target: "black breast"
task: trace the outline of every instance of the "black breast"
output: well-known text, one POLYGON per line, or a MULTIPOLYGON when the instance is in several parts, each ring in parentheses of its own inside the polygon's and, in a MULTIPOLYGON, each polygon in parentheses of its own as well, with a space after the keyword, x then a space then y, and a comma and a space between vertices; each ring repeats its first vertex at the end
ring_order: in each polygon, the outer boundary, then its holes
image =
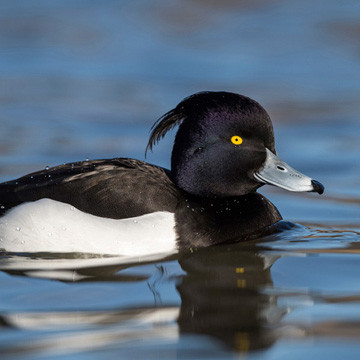
POLYGON ((186 195, 184 201, 180 202, 175 214, 176 224, 176 230, 178 234, 180 248, 200 247, 224 243, 229 243, 247 240, 251 236, 260 236, 266 234, 267 228, 283 219, 274 205, 262 195, 257 193, 251 193, 240 197, 222 198, 198 198, 186 195))

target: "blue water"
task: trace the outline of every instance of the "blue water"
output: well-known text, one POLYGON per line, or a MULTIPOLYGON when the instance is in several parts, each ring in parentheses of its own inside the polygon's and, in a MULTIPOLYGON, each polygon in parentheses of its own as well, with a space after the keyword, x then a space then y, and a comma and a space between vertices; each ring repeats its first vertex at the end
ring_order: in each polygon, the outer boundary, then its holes
MULTIPOLYGON (((342 2, 333 0, 293 1, 167 1, 61 0, 28 2, 3 0, 0 4, 0 179, 5 181, 45 167, 88 158, 132 157, 142 159, 152 123, 186 96, 201 90, 225 90, 245 94, 259 101, 270 112, 275 128, 277 152, 295 168, 324 183, 325 195, 291 193, 271 187, 260 189, 278 208, 286 220, 299 224, 279 233, 244 243, 198 250, 167 259, 135 261, 125 264, 109 258, 85 258, 80 254, 69 257, 54 254, 11 256, 0 256, 0 347, 1 359, 220 359, 248 358, 256 360, 281 359, 358 359, 360 355, 360 110, 360 60, 359 56, 360 4, 357 0, 342 2)), ((171 135, 147 155, 149 162, 168 167, 172 142, 171 135)))

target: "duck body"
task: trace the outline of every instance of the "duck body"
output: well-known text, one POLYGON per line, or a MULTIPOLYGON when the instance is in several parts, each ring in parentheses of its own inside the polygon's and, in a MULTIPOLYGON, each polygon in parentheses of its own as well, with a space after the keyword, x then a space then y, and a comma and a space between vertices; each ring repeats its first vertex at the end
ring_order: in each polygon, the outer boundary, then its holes
POLYGON ((133 255, 159 252, 176 251, 183 248, 199 247, 244 240, 254 233, 259 234, 282 219, 281 215, 272 203, 255 190, 267 182, 293 191, 324 191, 321 184, 295 171, 277 157, 274 146, 274 138, 271 120, 266 112, 257 102, 241 95, 223 92, 203 92, 186 98, 178 106, 161 117, 154 125, 147 149, 151 149, 172 127, 179 125, 172 154, 171 170, 166 169, 137 160, 122 158, 86 161, 62 165, 27 175, 18 179, 0 184, 0 203, 1 207, 0 230, 1 245, 6 251, 27 252, 83 252, 133 255))
POLYGON ((9 252, 44 252, 49 248, 53 252, 81 252, 129 255, 145 255, 153 252, 165 252, 183 249, 207 246, 230 241, 239 241, 258 231, 282 219, 274 205, 259 193, 252 193, 237 197, 219 198, 204 198, 191 195, 176 187, 170 179, 168 170, 134 159, 119 158, 107 160, 96 160, 63 165, 31 174, 13 181, 2 184, 2 199, 12 199, 2 211, 6 216, 0 218, 0 232, 9 252))

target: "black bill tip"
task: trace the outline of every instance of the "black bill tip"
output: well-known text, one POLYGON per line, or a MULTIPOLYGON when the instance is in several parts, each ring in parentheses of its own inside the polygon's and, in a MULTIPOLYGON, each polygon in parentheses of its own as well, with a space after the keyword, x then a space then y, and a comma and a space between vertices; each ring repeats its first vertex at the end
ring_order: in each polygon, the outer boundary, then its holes
POLYGON ((313 180, 311 181, 313 188, 313 192, 317 192, 319 194, 323 194, 325 188, 324 187, 321 183, 315 180, 313 180))

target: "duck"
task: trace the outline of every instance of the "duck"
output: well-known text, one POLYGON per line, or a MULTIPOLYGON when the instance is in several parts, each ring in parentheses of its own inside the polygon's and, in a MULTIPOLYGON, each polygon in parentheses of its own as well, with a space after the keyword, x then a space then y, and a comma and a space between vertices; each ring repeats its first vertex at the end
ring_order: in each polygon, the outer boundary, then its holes
POLYGON ((259 103, 244 95, 222 91, 205 91, 190 95, 156 121, 151 129, 145 155, 174 127, 178 127, 172 149, 170 170, 139 160, 127 158, 118 158, 75 162, 44 169, 0 184, 0 249, 10 253, 82 253, 127 256, 144 256, 150 254, 178 252, 182 250, 242 241, 260 235, 281 221, 282 217, 276 207, 264 196, 256 191, 266 184, 297 192, 324 192, 324 186, 319 182, 295 170, 282 160, 276 152, 273 126, 269 115, 259 103))

